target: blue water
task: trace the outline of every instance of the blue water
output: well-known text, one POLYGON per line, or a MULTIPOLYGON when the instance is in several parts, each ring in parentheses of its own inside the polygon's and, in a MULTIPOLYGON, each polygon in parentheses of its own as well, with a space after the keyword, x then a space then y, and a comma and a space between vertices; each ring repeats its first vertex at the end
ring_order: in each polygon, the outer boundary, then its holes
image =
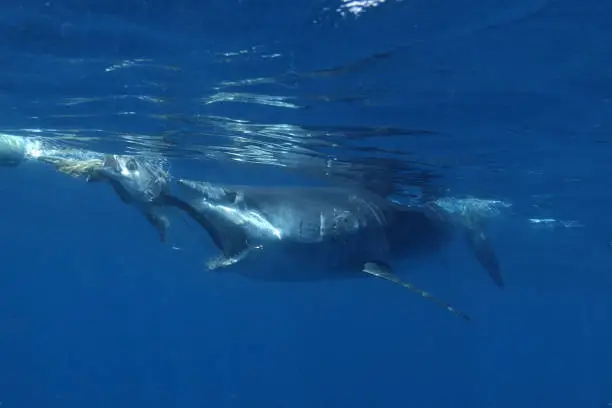
POLYGON ((368 179, 410 186, 429 179, 439 192, 512 202, 512 208, 487 226, 508 283, 502 291, 490 282, 460 241, 438 256, 401 265, 414 271, 411 280, 468 311, 475 320, 468 324, 384 281, 368 280, 290 284, 255 282, 233 274, 207 272, 203 262, 216 252, 201 230, 179 223, 172 235, 182 250, 163 245, 141 216, 118 199, 107 185, 90 185, 31 162, 16 168, 0 168, 2 226, 0 284, 0 402, 2 407, 481 407, 600 407, 612 402, 612 217, 611 162, 612 108, 612 3, 603 0, 427 1, 388 1, 353 16, 338 0, 292 1, 24 1, 4 1, 0 21, 0 131, 28 137, 45 135, 67 146, 113 153, 160 152, 171 159, 173 174, 195 179, 252 184, 296 184, 368 179), (544 229, 528 219, 556 219, 544 229))

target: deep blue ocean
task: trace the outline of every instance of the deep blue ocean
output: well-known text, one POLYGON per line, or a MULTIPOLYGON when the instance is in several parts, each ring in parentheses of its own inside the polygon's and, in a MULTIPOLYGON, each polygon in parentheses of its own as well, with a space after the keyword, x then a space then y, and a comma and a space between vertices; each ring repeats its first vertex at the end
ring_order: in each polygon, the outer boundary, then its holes
POLYGON ((220 183, 292 185, 363 182, 400 186, 404 199, 416 185, 440 194, 495 200, 511 204, 485 226, 501 263, 506 287, 495 287, 459 239, 435 255, 403 262, 404 276, 471 314, 469 324, 386 281, 369 279, 290 283, 261 282, 223 271, 207 271, 204 263, 217 252, 203 231, 180 219, 173 221, 170 244, 164 245, 138 211, 124 204, 106 183, 87 183, 34 161, 0 169, 0 408, 194 407, 239 408, 429 408, 600 408, 612 406, 612 106, 612 2, 604 0, 426 1, 259 0, 4 0, 0 18, 0 133, 27 138, 45 137, 63 147, 118 154, 156 153, 168 158, 172 175, 220 183))

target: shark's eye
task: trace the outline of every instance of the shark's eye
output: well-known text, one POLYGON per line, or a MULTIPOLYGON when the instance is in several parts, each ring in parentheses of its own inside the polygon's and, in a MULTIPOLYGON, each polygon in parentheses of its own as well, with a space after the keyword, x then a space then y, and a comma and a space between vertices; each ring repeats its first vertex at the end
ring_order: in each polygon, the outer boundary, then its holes
POLYGON ((127 160, 125 165, 127 170, 132 171, 136 171, 138 167, 136 162, 134 159, 130 159, 128 160, 127 160))

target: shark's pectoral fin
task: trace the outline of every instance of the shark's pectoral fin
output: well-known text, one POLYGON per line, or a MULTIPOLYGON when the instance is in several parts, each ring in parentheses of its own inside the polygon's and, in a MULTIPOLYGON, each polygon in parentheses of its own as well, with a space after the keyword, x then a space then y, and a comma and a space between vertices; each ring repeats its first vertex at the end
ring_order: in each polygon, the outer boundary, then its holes
POLYGON ((209 235, 216 247, 222 251, 222 255, 208 263, 209 269, 216 269, 232 265, 245 258, 251 250, 248 243, 246 234, 243 229, 213 214, 200 211, 195 206, 173 196, 168 194, 163 196, 161 200, 163 204, 176 207, 184 211, 203 228, 209 235))
POLYGON ((241 261, 247 257, 253 250, 260 249, 260 245, 255 247, 249 247, 245 249, 241 252, 234 255, 230 256, 221 255, 207 262, 207 266, 209 270, 215 270, 233 265, 241 261))
POLYGON ((472 228, 466 228, 466 240, 471 250, 474 254, 479 262, 498 287, 502 288, 505 286, 497 257, 487 237, 482 228, 472 228))
POLYGON ((455 315, 460 317, 467 321, 471 320, 470 316, 456 309, 448 303, 420 289, 409 283, 403 281, 393 274, 389 265, 383 262, 374 261, 372 262, 366 262, 363 266, 362 272, 364 272, 368 274, 391 282, 401 286, 421 296, 426 299, 431 301, 446 309, 455 315))
POLYGON ((167 239, 167 231, 170 225, 170 222, 166 216, 160 215, 153 212, 144 213, 147 220, 157 231, 159 235, 160 241, 166 245, 167 239))
MULTIPOLYGON (((233 265, 241 261, 248 256, 252 249, 248 244, 246 236, 242 230, 232 225, 227 225, 219 226, 215 221, 206 220, 210 223, 211 229, 205 228, 208 232, 216 246, 222 251, 221 255, 207 262, 207 266, 209 270, 215 270, 233 265)), ((202 220, 197 221, 203 226, 202 220)))

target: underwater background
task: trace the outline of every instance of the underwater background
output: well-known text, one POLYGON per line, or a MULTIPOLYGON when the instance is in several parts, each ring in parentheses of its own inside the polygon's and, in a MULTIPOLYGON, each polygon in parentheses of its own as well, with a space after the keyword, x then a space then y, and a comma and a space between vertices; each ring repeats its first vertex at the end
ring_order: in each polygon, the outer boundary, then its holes
POLYGON ((469 324, 386 282, 366 279, 298 284, 256 282, 231 273, 206 271, 205 262, 217 252, 203 231, 179 220, 171 227, 172 244, 163 245, 142 216, 119 200, 108 185, 84 183, 36 162, 0 169, 0 255, 0 403, 2 407, 437 407, 604 407, 612 404, 612 207, 612 24, 612 2, 600 0, 437 1, 405 0, 215 1, 6 0, 0 18, 0 133, 32 138, 43 136, 62 146, 116 154, 159 153, 170 159, 172 175, 214 182, 265 185, 309 185, 323 181, 396 183, 408 199, 417 185, 450 195, 496 200, 512 205, 486 225, 502 266, 506 288, 495 287, 459 240, 435 256, 403 262, 411 281, 469 312, 473 319, 469 324))

